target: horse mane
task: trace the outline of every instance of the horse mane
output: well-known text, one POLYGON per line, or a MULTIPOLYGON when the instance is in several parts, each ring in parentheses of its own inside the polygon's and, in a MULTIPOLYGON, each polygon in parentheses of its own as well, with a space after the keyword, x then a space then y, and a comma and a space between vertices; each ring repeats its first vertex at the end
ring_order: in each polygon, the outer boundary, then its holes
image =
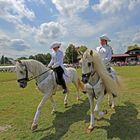
POLYGON ((98 74, 102 80, 104 84, 106 89, 108 92, 118 94, 118 90, 117 89, 118 85, 115 81, 115 80, 112 79, 109 74, 102 60, 100 55, 96 50, 92 50, 88 49, 85 53, 86 57, 88 57, 93 60, 95 70, 98 74))
POLYGON ((43 72, 47 70, 48 68, 42 63, 36 60, 32 59, 27 59, 25 60, 21 60, 22 63, 26 65, 29 69, 32 69, 34 73, 39 74, 38 72, 43 72))

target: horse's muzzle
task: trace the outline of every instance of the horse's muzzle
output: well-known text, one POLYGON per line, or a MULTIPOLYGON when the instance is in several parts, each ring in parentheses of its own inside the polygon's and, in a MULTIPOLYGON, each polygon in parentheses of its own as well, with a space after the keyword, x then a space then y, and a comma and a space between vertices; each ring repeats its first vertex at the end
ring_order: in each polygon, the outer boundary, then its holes
POLYGON ((82 81, 85 85, 88 81, 89 80, 85 77, 82 77, 82 81))
POLYGON ((27 85, 27 81, 25 80, 18 80, 19 85, 21 88, 25 88, 27 85))
POLYGON ((84 84, 88 83, 88 82, 90 75, 91 74, 82 74, 82 81, 84 84))

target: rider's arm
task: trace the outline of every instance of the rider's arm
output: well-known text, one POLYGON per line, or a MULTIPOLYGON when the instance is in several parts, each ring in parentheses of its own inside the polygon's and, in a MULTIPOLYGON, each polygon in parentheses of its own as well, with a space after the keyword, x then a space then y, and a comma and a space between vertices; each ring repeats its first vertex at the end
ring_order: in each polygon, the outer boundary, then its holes
POLYGON ((104 62, 107 63, 111 61, 112 55, 112 48, 110 46, 106 49, 107 53, 106 51, 106 57, 104 58, 104 62))
POLYGON ((48 67, 51 67, 54 63, 53 57, 52 56, 50 63, 49 62, 48 67))
POLYGON ((63 63, 63 52, 59 52, 57 55, 56 59, 58 60, 52 65, 52 68, 55 68, 62 65, 63 63))

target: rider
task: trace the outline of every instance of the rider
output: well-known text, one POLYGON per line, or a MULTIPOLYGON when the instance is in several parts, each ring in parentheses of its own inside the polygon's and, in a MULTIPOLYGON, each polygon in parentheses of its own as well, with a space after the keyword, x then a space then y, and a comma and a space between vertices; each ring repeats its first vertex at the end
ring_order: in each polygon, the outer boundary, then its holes
POLYGON ((64 70, 63 61, 64 56, 62 51, 60 50, 59 49, 61 45, 61 43, 55 42, 57 43, 53 43, 51 46, 51 49, 53 49, 52 57, 50 63, 49 62, 48 67, 52 68, 55 72, 59 81, 58 82, 59 86, 60 84, 64 90, 63 92, 64 94, 68 92, 65 81, 63 77, 64 70))
POLYGON ((112 41, 106 36, 108 35, 103 35, 101 36, 100 37, 100 46, 96 48, 97 52, 99 52, 99 54, 100 54, 105 65, 108 71, 111 72, 110 66, 110 62, 112 57, 113 52, 112 47, 108 45, 108 42, 112 41))

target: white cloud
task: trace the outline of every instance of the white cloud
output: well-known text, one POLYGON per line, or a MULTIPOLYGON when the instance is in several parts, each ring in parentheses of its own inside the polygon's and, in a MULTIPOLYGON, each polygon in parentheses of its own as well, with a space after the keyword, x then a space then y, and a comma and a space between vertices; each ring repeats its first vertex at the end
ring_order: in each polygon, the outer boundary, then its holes
POLYGON ((59 0, 52 0, 53 4, 55 4, 55 5, 57 9, 60 13, 61 14, 64 16, 70 16, 70 17, 77 13, 77 12, 85 10, 88 6, 89 4, 89 0, 81 0, 83 1, 79 0, 63 0, 65 1, 59 0))
POLYGON ((56 40, 63 37, 66 33, 66 30, 65 29, 60 23, 56 22, 47 22, 49 23, 44 23, 40 25, 40 29, 38 29, 38 31, 37 38, 39 42, 43 44, 44 43, 49 42, 47 41, 51 41, 55 39, 56 40))
MULTIPOLYGON (((109 35, 112 41, 111 43, 116 52, 123 52, 124 46, 126 46, 133 42, 138 44, 140 41, 140 31, 137 30, 139 28, 138 21, 134 22, 139 13, 137 7, 140 6, 140 0, 99 0, 99 3, 92 6, 88 0, 52 0, 53 6, 48 1, 42 0, 0 0, 0 18, 10 22, 14 23, 15 26, 9 26, 12 28, 9 31, 1 28, 0 33, 0 47, 1 51, 8 55, 8 53, 15 57, 17 55, 21 56, 32 55, 36 54, 40 52, 49 51, 48 47, 54 41, 61 41, 64 45, 63 50, 71 42, 78 45, 82 44, 86 45, 91 48, 95 47, 99 45, 98 38, 101 34, 106 33, 109 35), (26 20, 32 20, 36 17, 32 9, 32 5, 34 9, 37 8, 45 8, 43 9, 39 9, 37 19, 31 22, 26 20), (47 16, 43 14, 39 17, 39 14, 44 10, 51 10, 47 16), (89 13, 91 9, 91 5, 94 11, 89 13), (27 4, 30 2, 30 10, 27 4), (32 48, 28 45, 31 44, 32 48), (111 16, 108 14, 114 14, 111 16), (122 14, 124 12, 125 16, 122 14), (89 15, 86 17, 87 13, 89 15), (136 24, 138 28, 136 29, 136 24), (95 11, 99 13, 95 13, 95 11), (55 10, 54 5, 56 8, 55 10)), ((7 26, 2 23, 2 27, 7 26)))
POLYGON ((14 23, 18 23, 22 21, 20 20, 24 17, 29 18, 27 19, 31 20, 36 17, 35 16, 35 15, 33 11, 28 9, 24 3, 24 0, 0 0, 0 18, 4 19, 4 20, 14 23))
POLYGON ((73 16, 73 18, 65 18, 65 19, 62 17, 59 22, 67 29, 66 40, 69 38, 69 41, 73 41, 74 40, 78 42, 80 40, 85 39, 83 40, 88 39, 92 37, 94 39, 95 36, 99 34, 103 34, 104 32, 108 32, 112 27, 115 28, 119 26, 123 22, 119 20, 119 17, 109 17, 93 24, 90 23, 85 20, 80 18, 77 16, 73 16))
POLYGON ((10 44, 10 48, 15 50, 18 51, 24 51, 29 49, 31 47, 22 39, 12 39, 10 44))
POLYGON ((133 43, 137 43, 140 44, 140 29, 136 34, 135 32, 133 39, 132 38, 133 43))
POLYGON ((5 36, 0 36, 0 48, 4 48, 4 46, 8 46, 10 42, 10 38, 4 35, 5 36))
POLYGON ((140 6, 140 0, 100 0, 99 3, 100 4, 96 4, 92 6, 93 10, 97 12, 99 11, 106 14, 109 13, 114 13, 125 9, 126 10, 133 10, 137 7, 140 6))
POLYGON ((54 0, 51 2, 53 2, 60 13, 61 14, 58 19, 58 22, 62 25, 67 29, 67 33, 65 37, 70 40, 72 41, 75 40, 79 41, 79 39, 86 38, 90 37, 108 30, 110 27, 115 26, 113 27, 119 26, 121 22, 118 17, 109 17, 93 24, 94 23, 89 23, 85 18, 79 17, 77 13, 82 12, 87 8, 89 7, 89 0, 82 0, 84 1, 79 0, 75 1, 76 0, 68 0, 64 1, 58 0, 54 0))
POLYGON ((135 27, 129 27, 128 29, 122 30, 118 32, 114 33, 114 38, 113 36, 112 41, 111 43, 114 49, 114 52, 117 53, 124 53, 127 49, 129 45, 136 44, 140 44, 140 36, 139 38, 140 34, 140 28, 138 27, 133 28, 135 27))
POLYGON ((12 39, 9 37, 5 35, 6 36, 0 36, 0 49, 4 50, 5 49, 9 49, 17 51, 24 51, 30 48, 30 46, 22 39, 12 39))
POLYGON ((138 9, 140 6, 140 0, 130 0, 128 7, 129 10, 135 10, 136 6, 138 9))
POLYGON ((28 53, 30 49, 30 45, 26 42, 24 41, 26 40, 15 38, 14 39, 9 37, 5 35, 0 35, 0 51, 1 49, 0 55, 4 55, 6 56, 15 58, 21 56, 27 56, 31 54, 28 54, 28 53))
POLYGON ((34 27, 28 26, 30 25, 21 24, 17 24, 16 26, 16 30, 19 37, 22 38, 26 39, 33 38, 36 33, 36 30, 38 30, 34 27))

